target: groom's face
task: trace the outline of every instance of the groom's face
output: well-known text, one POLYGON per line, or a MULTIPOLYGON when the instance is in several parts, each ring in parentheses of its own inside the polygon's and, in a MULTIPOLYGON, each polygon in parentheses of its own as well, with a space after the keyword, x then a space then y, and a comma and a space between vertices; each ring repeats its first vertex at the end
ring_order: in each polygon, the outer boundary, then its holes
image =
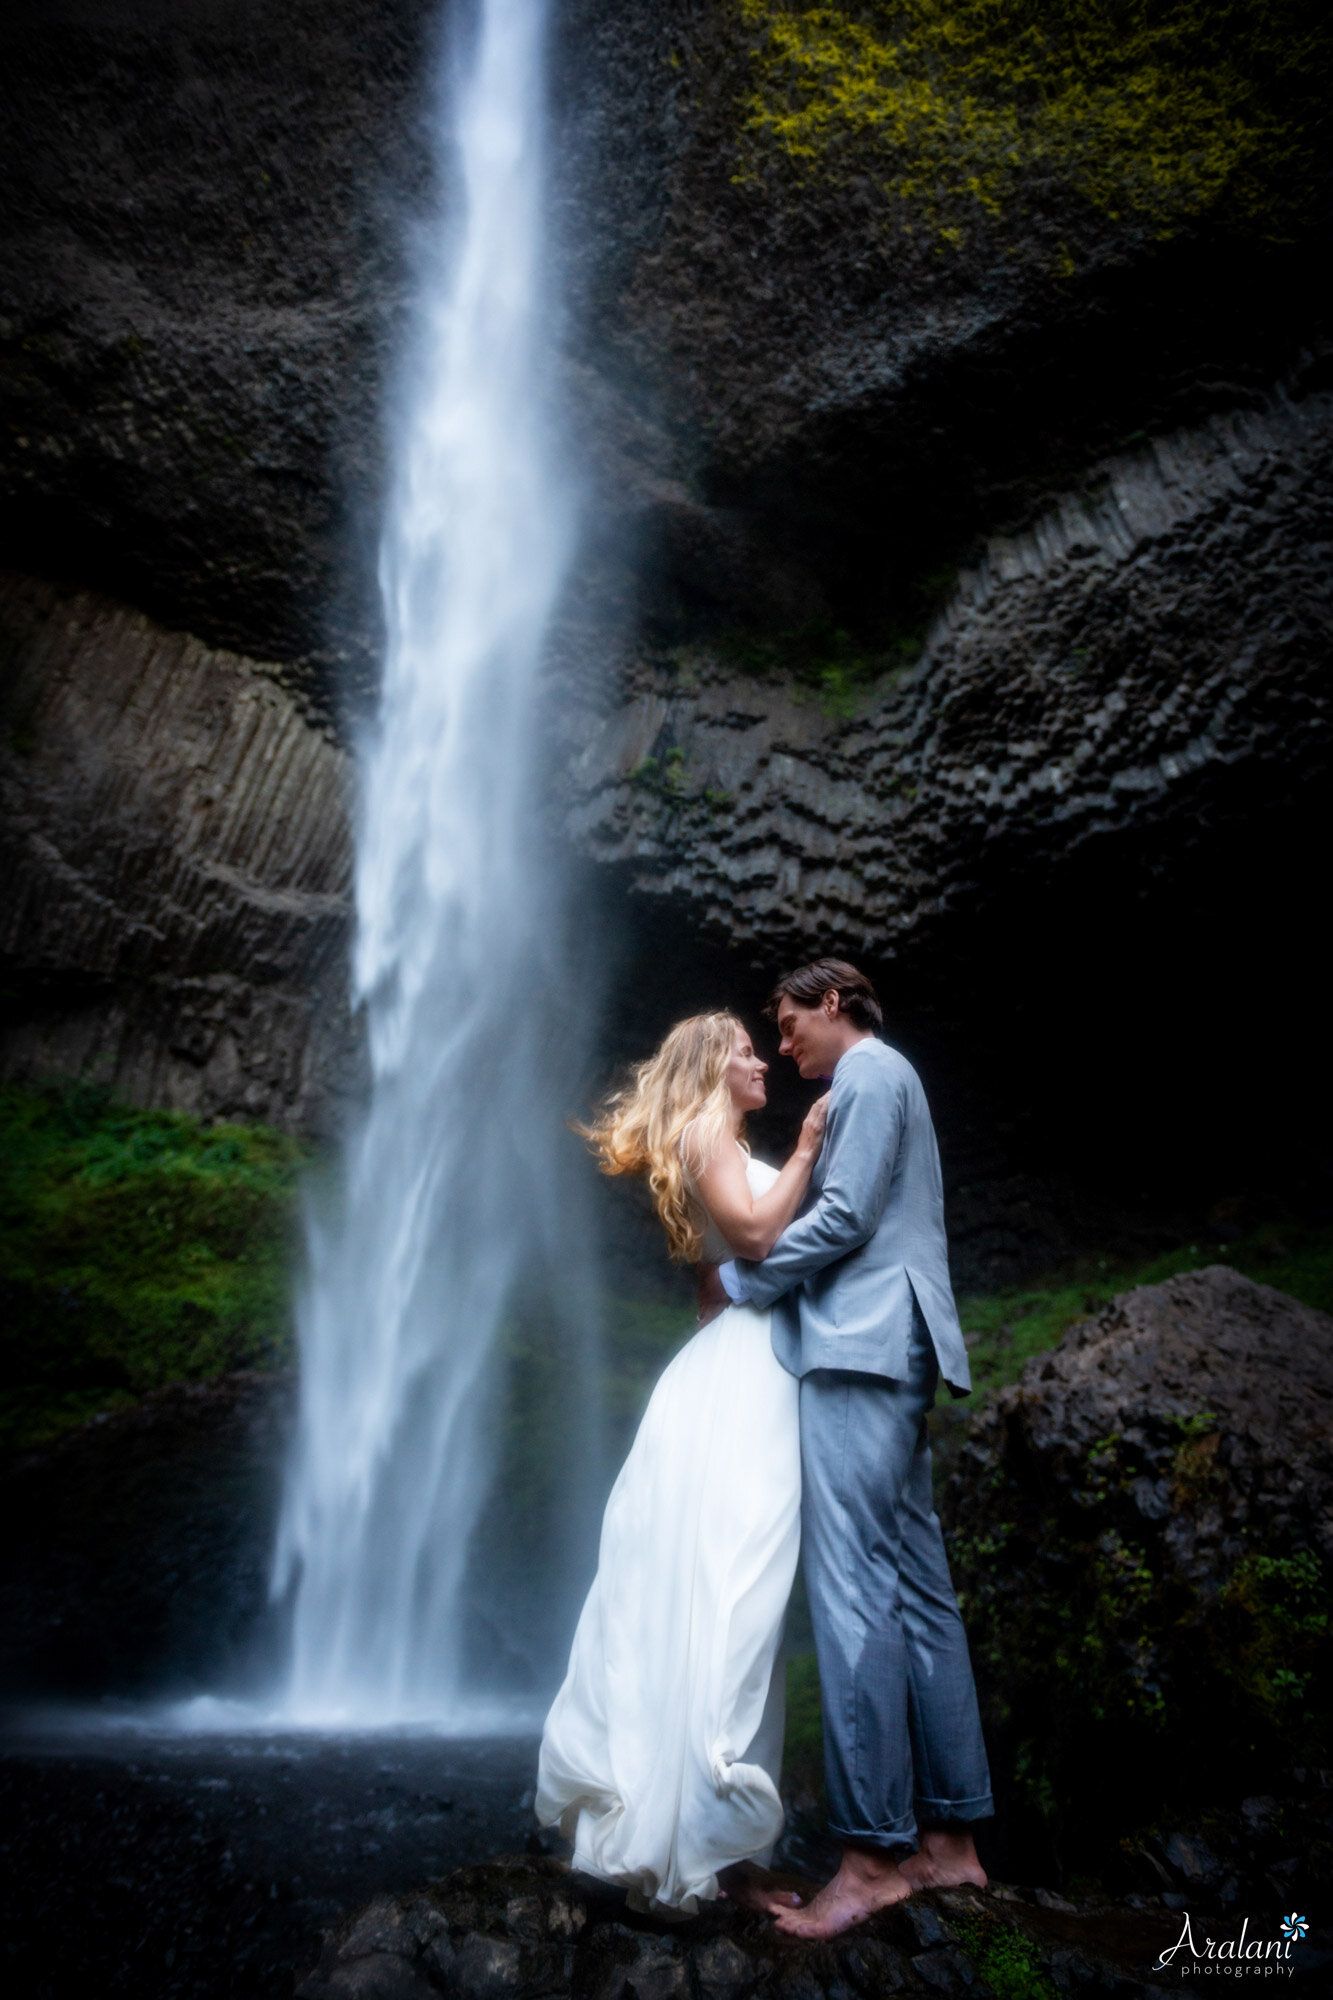
POLYGON ((777 1023, 781 1037, 780 1053, 794 1059, 801 1077, 812 1080, 830 1076, 843 1049, 844 1039, 836 991, 823 995, 819 1006, 801 1006, 784 995, 778 1007, 777 1023))

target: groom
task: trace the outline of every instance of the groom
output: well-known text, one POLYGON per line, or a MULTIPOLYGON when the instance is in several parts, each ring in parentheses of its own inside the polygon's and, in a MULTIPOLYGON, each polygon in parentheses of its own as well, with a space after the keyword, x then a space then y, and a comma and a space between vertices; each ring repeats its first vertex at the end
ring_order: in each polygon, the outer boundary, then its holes
POLYGON ((780 979, 768 1007, 803 1078, 832 1077, 825 1139, 804 1208, 761 1263, 726 1263, 717 1275, 730 1299, 772 1309, 773 1344, 780 1362, 800 1380, 803 1559, 823 1695, 826 1781, 830 1826, 845 1844, 837 1876, 803 1909, 771 1904, 779 1929, 808 1939, 832 1936, 921 1887, 985 1881, 969 1827, 993 1811, 969 1656, 933 1503, 926 1421, 940 1373, 958 1395, 971 1389, 968 1362, 950 1287, 938 1151, 920 1079, 902 1056, 875 1037, 883 1016, 870 981, 843 961, 826 958, 780 979))

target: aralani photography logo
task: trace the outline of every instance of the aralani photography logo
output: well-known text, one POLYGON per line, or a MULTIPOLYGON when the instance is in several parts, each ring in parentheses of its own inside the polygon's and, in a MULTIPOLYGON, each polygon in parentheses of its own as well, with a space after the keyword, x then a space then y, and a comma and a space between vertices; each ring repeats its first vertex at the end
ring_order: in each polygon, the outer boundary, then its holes
POLYGON ((1240 1932, 1218 1940, 1196 1928, 1188 1912, 1184 1913, 1181 1933, 1176 1943, 1163 1949, 1152 1971, 1177 1970, 1186 1976, 1217 1974, 1225 1976, 1293 1976, 1296 1969, 1291 1962, 1292 1946, 1304 1940, 1310 1928, 1306 1917, 1294 1912, 1280 1919, 1277 1937, 1249 1936, 1249 1918, 1243 1919, 1240 1932))

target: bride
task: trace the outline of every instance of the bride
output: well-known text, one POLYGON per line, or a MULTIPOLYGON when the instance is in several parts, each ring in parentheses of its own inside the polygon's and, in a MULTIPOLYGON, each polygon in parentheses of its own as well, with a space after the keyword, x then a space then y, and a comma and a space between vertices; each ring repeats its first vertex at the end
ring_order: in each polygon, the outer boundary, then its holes
MULTIPOLYGON (((577 1627, 566 1677, 545 1722, 535 1803, 539 1820, 573 1839, 575 1868, 627 1887, 635 1907, 689 1914, 720 1893, 769 1908, 796 1900, 759 1892, 742 1863, 767 1864, 784 1821, 778 1791, 785 1697, 777 1659, 799 1545, 800 1477, 797 1380, 774 1358, 767 1312, 733 1305, 694 1334, 661 1375, 605 1509, 597 1571, 577 1627)), ((745 1114, 766 1104, 765 1071, 741 1022, 720 1011, 682 1020, 585 1132, 606 1174, 645 1177, 675 1260, 706 1265, 736 1255, 761 1260, 799 1209, 822 1141, 826 1100, 811 1106, 792 1157, 780 1172, 750 1157, 743 1139, 745 1114)))

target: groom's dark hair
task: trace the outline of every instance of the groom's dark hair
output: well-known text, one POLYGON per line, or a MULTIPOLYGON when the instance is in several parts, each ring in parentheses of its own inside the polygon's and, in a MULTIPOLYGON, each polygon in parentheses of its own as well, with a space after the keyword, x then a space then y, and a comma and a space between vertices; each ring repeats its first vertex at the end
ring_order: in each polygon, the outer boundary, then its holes
POLYGON ((818 1007, 827 992, 837 991, 840 1013, 848 1015, 857 1026, 876 1031, 883 1027, 882 1008, 870 980, 849 963, 829 958, 813 962, 784 975, 776 984, 764 1011, 769 1017, 775 1017, 784 996, 802 1007, 818 1007))

